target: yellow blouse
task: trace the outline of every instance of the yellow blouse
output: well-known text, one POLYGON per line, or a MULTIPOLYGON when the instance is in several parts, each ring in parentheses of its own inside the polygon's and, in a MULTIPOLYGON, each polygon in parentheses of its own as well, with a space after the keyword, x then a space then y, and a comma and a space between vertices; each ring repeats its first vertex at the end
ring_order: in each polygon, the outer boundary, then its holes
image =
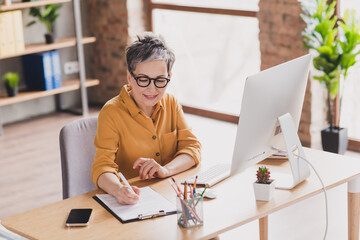
POLYGON ((163 166, 171 161, 179 154, 189 154, 195 161, 197 165, 200 160, 201 144, 194 135, 185 120, 183 111, 181 106, 175 98, 170 94, 165 94, 161 100, 156 106, 151 118, 147 117, 139 108, 129 94, 131 87, 125 84, 120 94, 107 102, 99 113, 97 131, 94 142, 96 148, 96 152, 92 170, 91 177, 96 186, 99 176, 103 173, 108 172, 116 174, 120 170, 126 178, 132 178, 138 176, 138 169, 133 169, 133 164, 139 157, 152 158, 163 166))

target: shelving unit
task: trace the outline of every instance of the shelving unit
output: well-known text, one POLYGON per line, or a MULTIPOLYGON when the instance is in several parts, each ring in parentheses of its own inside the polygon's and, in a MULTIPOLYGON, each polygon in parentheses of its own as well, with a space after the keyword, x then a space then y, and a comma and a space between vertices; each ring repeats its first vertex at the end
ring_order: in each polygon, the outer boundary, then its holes
MULTIPOLYGON (((73 7, 75 30, 75 37, 57 39, 53 44, 47 44, 43 43, 26 45, 24 51, 14 54, 0 56, 0 60, 2 60, 25 55, 35 53, 76 46, 79 65, 79 79, 69 80, 63 81, 63 85, 61 88, 45 91, 33 91, 21 92, 15 97, 7 97, 0 94, 0 107, 8 105, 53 95, 76 90, 80 90, 82 107, 82 116, 88 116, 88 101, 86 89, 88 87, 99 85, 99 80, 95 79, 86 79, 83 48, 83 44, 88 44, 96 41, 95 37, 83 37, 82 32, 80 5, 80 0, 39 0, 41 1, 12 3, 10 6, 0 5, 0 11, 10 11, 53 4, 57 4, 71 2, 73 3, 73 7)), ((0 120, 0 135, 2 135, 2 128, 1 117, 0 120)))
MULTIPOLYGON (((67 80, 63 82, 63 86, 59 88, 51 90, 43 91, 31 91, 21 92, 15 97, 7 97, 6 94, 0 95, 0 107, 12 104, 26 101, 40 98, 53 95, 67 92, 80 89, 79 79, 74 79, 72 80, 67 80)), ((87 79, 85 83, 85 87, 90 87, 95 86, 99 84, 99 80, 95 79, 87 79)))
MULTIPOLYGON (((0 60, 19 56, 35 53, 49 51, 57 49, 65 48, 74 46, 78 43, 77 42, 75 37, 71 38, 64 38, 56 39, 54 43, 50 44, 41 43, 35 44, 26 45, 24 51, 22 52, 16 53, 9 55, 4 55, 0 56, 0 60)), ((82 38, 82 44, 87 44, 92 43, 96 41, 95 37, 86 37, 82 38)))
POLYGON ((22 2, 12 3, 12 4, 8 6, 4 5, 0 5, 0 10, 3 11, 9 11, 22 9, 34 7, 42 6, 50 4, 57 4, 69 2, 73 1, 71 0, 38 0, 40 1, 30 2, 22 2))

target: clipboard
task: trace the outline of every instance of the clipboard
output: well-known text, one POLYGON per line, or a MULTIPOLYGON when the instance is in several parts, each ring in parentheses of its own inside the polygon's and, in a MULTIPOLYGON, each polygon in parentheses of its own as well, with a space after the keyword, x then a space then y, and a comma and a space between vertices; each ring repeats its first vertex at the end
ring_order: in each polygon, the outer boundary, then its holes
POLYGON ((98 194, 92 197, 108 211, 117 219, 122 223, 127 223, 131 222, 144 220, 152 218, 164 216, 177 213, 177 209, 176 206, 161 195, 149 187, 140 188, 140 199, 138 203, 134 205, 123 205, 119 204, 115 198, 109 194, 98 194))

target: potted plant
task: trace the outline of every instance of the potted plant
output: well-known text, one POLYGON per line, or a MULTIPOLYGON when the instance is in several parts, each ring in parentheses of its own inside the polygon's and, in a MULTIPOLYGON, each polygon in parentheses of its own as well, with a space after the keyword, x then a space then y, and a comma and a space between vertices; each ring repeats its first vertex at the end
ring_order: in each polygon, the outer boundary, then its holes
POLYGON ((264 166, 260 167, 259 167, 256 173, 257 181, 253 183, 254 191, 256 200, 264 201, 268 201, 271 199, 275 189, 275 183, 274 179, 270 179, 270 172, 268 168, 264 166))
POLYGON ((3 81, 4 81, 8 96, 11 97, 13 97, 17 95, 18 93, 18 89, 19 75, 16 73, 11 72, 7 72, 3 77, 3 81))
MULTIPOLYGON (((320 71, 322 75, 313 77, 325 86, 328 92, 327 107, 327 122, 330 125, 321 131, 323 150, 343 154, 347 148, 348 139, 347 134, 347 129, 340 127, 338 123, 334 123, 335 103, 335 99, 338 94, 340 81, 345 81, 349 68, 353 66, 356 62, 356 56, 360 54, 358 47, 360 44, 360 20, 356 18, 355 11, 346 11, 343 18, 339 21, 335 13, 336 0, 329 4, 327 0, 318 0, 314 1, 300 0, 304 14, 300 15, 306 24, 306 28, 303 32, 304 39, 303 42, 305 47, 316 50, 318 54, 313 60, 314 68, 320 71)), ((339 103, 339 112, 341 111, 342 95, 340 92, 338 99, 339 103)))
MULTIPOLYGON (((56 20, 59 16, 58 12, 61 7, 61 5, 49 4, 50 5, 46 5, 44 11, 43 10, 42 12, 40 7, 34 7, 30 8, 30 10, 29 14, 34 17, 38 18, 38 20, 46 26, 47 32, 45 35, 46 43, 53 43, 54 41, 54 37, 53 26, 56 20)), ((28 27, 36 23, 36 21, 35 20, 28 23, 27 26, 28 27)))

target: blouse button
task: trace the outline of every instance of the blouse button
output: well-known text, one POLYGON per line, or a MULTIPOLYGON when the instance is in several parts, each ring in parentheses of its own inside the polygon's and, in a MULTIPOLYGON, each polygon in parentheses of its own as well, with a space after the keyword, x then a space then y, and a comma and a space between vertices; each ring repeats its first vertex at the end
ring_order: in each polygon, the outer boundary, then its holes
POLYGON ((155 141, 156 137, 155 135, 151 137, 153 138, 151 139, 154 139, 155 141))
POLYGON ((160 156, 160 153, 158 152, 157 151, 156 156, 160 156))

